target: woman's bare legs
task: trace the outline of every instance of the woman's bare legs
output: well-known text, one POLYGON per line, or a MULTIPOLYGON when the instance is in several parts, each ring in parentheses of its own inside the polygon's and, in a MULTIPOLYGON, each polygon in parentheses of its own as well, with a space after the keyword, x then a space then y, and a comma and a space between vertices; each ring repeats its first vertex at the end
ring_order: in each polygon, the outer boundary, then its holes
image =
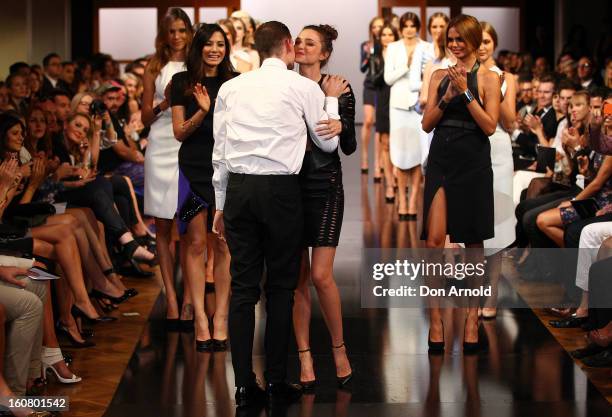
POLYGON ((143 220, 141 215, 136 196, 131 179, 124 176, 127 184, 130 191, 131 200, 134 211, 136 216, 137 222, 133 227, 132 230, 136 236, 144 236, 149 234, 149 230, 143 220))
POLYGON ((407 205, 407 193, 406 188, 408 184, 409 174, 410 170, 397 169, 397 176, 398 196, 399 200, 398 205, 398 214, 408 214, 409 212, 407 205))
POLYGON ((342 346, 344 342, 341 303, 339 292, 333 276, 333 267, 336 250, 336 247, 314 247, 312 251, 311 271, 310 276, 317 292, 323 317, 330 333, 332 345, 332 350, 336 367, 336 373, 338 377, 345 377, 351 373, 351 368, 346 353, 346 347, 342 346))
POLYGON ((64 224, 70 227, 77 241, 79 252, 85 273, 90 280, 94 288, 113 297, 121 297, 124 292, 115 287, 110 281, 106 279, 98 262, 91 249, 90 243, 86 232, 77 217, 69 214, 51 216, 47 220, 47 224, 51 225, 56 224, 64 224))
MULTIPOLYGON (((446 241, 447 225, 447 205, 446 196, 444 188, 440 187, 436 192, 432 200, 427 220, 425 219, 427 227, 427 233, 426 248, 443 250, 446 241)), ((430 297, 428 301, 429 305, 430 333, 429 337, 432 342, 440 342, 444 341, 442 316, 438 297, 430 297)))
MULTIPOLYGON (((187 233, 181 237, 180 244, 183 276, 185 281, 185 299, 187 299, 187 290, 193 295, 190 298, 190 303, 193 307, 193 311, 195 319, 195 327, 196 341, 203 341, 211 339, 209 325, 204 306, 205 277, 204 262, 204 256, 206 249, 206 210, 195 216, 189 223, 187 229, 187 233)), ((189 304, 186 300, 183 304, 183 313, 185 313, 185 306, 189 304)))
POLYGON ((293 318, 293 322, 297 348, 299 353, 300 365, 300 381, 307 382, 315 379, 312 356, 310 352, 310 337, 309 337, 311 313, 311 297, 309 285, 310 281, 310 262, 308 249, 304 249, 302 254, 298 284, 294 295, 293 318))
POLYGON ((536 221, 538 228, 552 240, 558 247, 563 248, 564 246, 564 233, 563 222, 561 218, 561 212, 559 208, 552 208, 539 214, 536 221))
POLYGON ((171 252, 170 246, 174 244, 172 239, 172 233, 174 220, 170 219, 155 218, 156 232, 156 243, 158 259, 163 282, 164 283, 167 309, 166 318, 171 319, 179 319, 179 311, 174 279, 174 258, 171 252))
POLYGON ((58 261, 67 279, 75 299, 75 305, 81 310, 90 318, 94 319, 100 317, 92 304, 88 296, 84 278, 82 265, 76 238, 71 232, 69 226, 58 224, 56 225, 45 225, 32 228, 32 236, 36 239, 53 244, 53 252, 51 258, 58 261))
MULTIPOLYGON (((369 144, 373 126, 374 126, 375 108, 374 106, 367 104, 363 106, 363 123, 361 133, 361 169, 368 169, 368 158, 369 144)), ((376 168, 376 161, 375 164, 375 170, 374 175, 378 175, 378 172, 376 168)))
POLYGON ((230 289, 231 279, 229 267, 231 258, 228 246, 226 242, 219 239, 214 235, 208 242, 212 245, 214 253, 214 264, 215 300, 215 311, 213 319, 213 324, 214 338, 217 340, 226 340, 228 336, 228 318, 230 294, 230 289))
MULTIPOLYGON (((74 302, 73 294, 71 290, 64 279, 59 279, 54 281, 56 292, 58 305, 59 321, 67 329, 74 339, 80 342, 85 342, 81 336, 76 322, 74 318, 71 314, 71 308, 74 302)), ((54 247, 52 244, 35 238, 33 246, 35 256, 36 255, 52 259, 56 256, 54 247)), ((44 324, 43 327, 43 343, 51 340, 49 330, 44 324)), ((45 316, 44 321, 50 317, 45 316)))
POLYGON ((410 185, 409 183, 410 191, 409 189, 408 210, 409 214, 417 214, 417 204, 419 196, 419 192, 422 179, 422 175, 421 166, 419 165, 414 167, 409 170, 409 177, 410 185))
POLYGON ((393 166, 391 162, 390 156, 389 145, 389 133, 380 133, 380 139, 382 168, 384 169, 385 185, 385 197, 393 197, 395 193, 394 189, 395 181, 393 173, 393 166))

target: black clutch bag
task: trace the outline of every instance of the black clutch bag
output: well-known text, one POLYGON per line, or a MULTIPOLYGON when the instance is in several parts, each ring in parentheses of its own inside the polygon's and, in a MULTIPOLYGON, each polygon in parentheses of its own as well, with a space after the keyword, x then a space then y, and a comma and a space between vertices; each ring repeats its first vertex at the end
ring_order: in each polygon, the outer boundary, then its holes
POLYGON ((56 213, 56 209, 52 204, 45 202, 33 202, 35 203, 18 204, 10 207, 5 213, 4 218, 10 220, 10 222, 15 223, 29 227, 36 227, 44 224, 47 218, 48 217, 56 213))
POLYGON ((20 225, 0 223, 0 240, 13 240, 22 238, 27 234, 27 229, 20 225))

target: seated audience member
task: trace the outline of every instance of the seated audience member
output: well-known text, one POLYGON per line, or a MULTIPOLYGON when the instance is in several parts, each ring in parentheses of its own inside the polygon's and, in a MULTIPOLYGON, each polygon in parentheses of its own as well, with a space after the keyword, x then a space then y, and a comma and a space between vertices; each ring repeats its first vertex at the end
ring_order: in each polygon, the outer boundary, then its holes
POLYGON ((586 90, 590 93, 596 88, 600 85, 599 81, 595 79, 595 69, 594 64, 591 58, 586 56, 582 56, 578 61, 577 68, 577 76, 580 84, 582 88, 586 90))
POLYGON ((559 76, 567 79, 572 82, 578 83, 577 68, 576 62, 574 58, 571 54, 564 54, 559 57, 556 71, 559 76))
POLYGON ((12 64, 9 68, 9 75, 13 75, 17 74, 23 76, 27 78, 30 75, 31 71, 30 67, 27 63, 23 62, 17 62, 12 64))
POLYGON ((537 155, 536 150, 537 145, 545 146, 549 146, 551 139, 556 135, 557 123, 556 115, 552 107, 552 100, 555 87, 554 80, 551 75, 546 75, 540 79, 536 100, 536 106, 532 111, 519 121, 521 131, 516 140, 520 148, 515 148, 514 153, 515 169, 523 169, 532 164, 537 155), (531 130, 541 122, 543 129, 543 137, 539 137, 531 130))
POLYGON ((3 112, 8 110, 12 108, 11 107, 9 101, 9 94, 8 89, 5 82, 4 81, 0 81, 0 112, 3 112))
POLYGON ((78 85, 75 85, 76 65, 74 62, 68 61, 64 61, 66 62, 62 62, 62 70, 61 79, 64 83, 68 90, 68 91, 72 97, 78 90, 78 85))
POLYGON ((548 61, 545 57, 540 56, 535 59, 534 64, 532 70, 533 77, 535 77, 539 78, 550 71, 550 67, 548 61))
POLYGON ((62 70, 61 59, 59 55, 55 53, 50 53, 43 58, 43 70, 44 68, 43 84, 41 90, 41 96, 43 97, 49 95, 54 89, 61 89, 67 91, 69 90, 69 86, 61 79, 62 75, 62 70))
MULTIPOLYGON (((531 76, 524 75, 519 78, 519 87, 517 103, 516 109, 518 113, 522 108, 526 108, 522 112, 529 113, 534 106, 533 99, 533 94, 532 89, 531 76)), ((521 116, 524 117, 524 114, 521 116)))
POLYGON ((40 99, 40 93, 42 85, 42 79, 40 75, 35 71, 31 71, 28 79, 29 99, 32 104, 40 99))
POLYGON ((119 92, 120 88, 109 83, 105 83, 97 92, 103 100, 110 113, 113 126, 118 136, 118 140, 112 147, 100 151, 100 155, 98 163, 98 168, 101 173, 112 173, 128 177, 132 182, 139 195, 142 195, 142 191, 144 184, 144 156, 139 148, 138 144, 131 139, 127 138, 124 130, 117 115, 121 104, 119 92))
POLYGON ((29 102, 29 92, 28 79, 26 76, 16 73, 6 78, 6 84, 9 94, 9 103, 12 108, 24 118, 27 113, 29 102))
POLYGON ((121 77, 125 87, 127 94, 127 99, 128 107, 130 115, 131 115, 139 111, 141 107, 141 100, 142 92, 143 88, 141 79, 136 75, 132 73, 126 73, 121 77))
POLYGON ((69 93, 65 90, 55 89, 50 92, 48 96, 52 99, 55 106, 55 113, 57 121, 60 125, 64 123, 67 119, 70 113, 70 107, 71 99, 69 93))

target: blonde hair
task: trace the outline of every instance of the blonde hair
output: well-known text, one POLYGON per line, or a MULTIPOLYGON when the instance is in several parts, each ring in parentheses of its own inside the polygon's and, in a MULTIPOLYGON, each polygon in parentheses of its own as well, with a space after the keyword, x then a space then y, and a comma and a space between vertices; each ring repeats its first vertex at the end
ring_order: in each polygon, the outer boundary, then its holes
POLYGON ((96 100, 94 99, 96 98, 94 94, 90 92, 80 92, 82 93, 78 93, 72 98, 70 106, 71 110, 71 113, 77 113, 77 109, 83 97, 88 96, 92 97, 92 100, 96 100))

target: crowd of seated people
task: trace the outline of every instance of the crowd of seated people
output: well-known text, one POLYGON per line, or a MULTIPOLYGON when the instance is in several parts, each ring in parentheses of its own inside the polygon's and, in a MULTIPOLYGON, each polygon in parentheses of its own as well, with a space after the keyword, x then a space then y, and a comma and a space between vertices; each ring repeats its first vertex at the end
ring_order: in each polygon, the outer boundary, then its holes
MULTIPOLYGON (((137 295, 137 291, 124 285, 121 276, 150 277, 154 274, 143 265, 154 265, 156 261, 154 237, 141 213, 144 176, 143 166, 147 132, 140 119, 141 78, 146 59, 135 60, 129 67, 130 71, 120 76, 115 61, 108 56, 99 56, 89 61, 65 61, 52 52, 44 58, 41 66, 18 62, 9 67, 10 74, 0 86, 0 324, 0 397, 39 394, 47 380, 68 384, 79 383, 78 370, 70 370, 71 354, 62 351, 62 347, 87 348, 96 345, 93 324, 110 325, 118 318, 110 313, 137 295), (39 273, 55 275, 60 279, 41 280, 39 273)), ((25 408, 10 410, 16 415, 30 415, 34 410, 25 408)))
POLYGON ((550 72, 543 57, 536 60, 531 74, 521 74, 519 78, 519 95, 517 99, 517 125, 513 135, 515 164, 514 187, 517 246, 522 249, 518 268, 526 280, 556 282, 564 286, 565 299, 560 306, 548 309, 557 319, 549 321, 551 326, 557 328, 581 328, 586 331, 587 346, 572 353, 575 357, 583 360, 587 366, 612 367, 612 320, 604 294, 607 290, 606 277, 612 269, 612 192, 612 117, 609 112, 612 105, 612 58, 600 64, 601 76, 592 58, 586 56, 576 57, 563 53, 559 59, 555 72, 550 72), (559 252, 543 252, 540 248, 565 248, 559 252))

